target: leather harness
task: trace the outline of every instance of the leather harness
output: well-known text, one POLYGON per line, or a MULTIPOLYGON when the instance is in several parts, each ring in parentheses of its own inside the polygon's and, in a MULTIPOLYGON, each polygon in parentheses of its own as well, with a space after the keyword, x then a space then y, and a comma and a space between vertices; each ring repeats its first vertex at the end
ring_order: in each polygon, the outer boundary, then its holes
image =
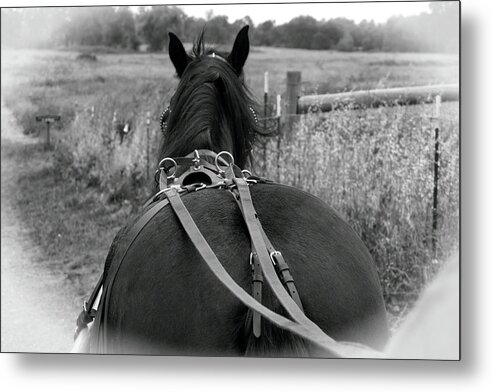
POLYGON ((196 150, 193 154, 178 158, 164 158, 160 163, 156 175, 161 190, 144 205, 149 208, 130 229, 127 235, 129 239, 128 244, 119 257, 112 260, 107 282, 103 282, 102 275, 88 301, 84 303, 83 309, 77 320, 75 337, 94 320, 95 341, 91 343, 91 350, 103 353, 107 352, 107 331, 105 323, 101 322, 107 314, 111 290, 120 266, 128 251, 142 230, 162 208, 170 205, 193 244, 210 269, 222 284, 241 302, 253 311, 253 333, 258 339, 261 335, 261 316, 281 328, 289 331, 309 341, 319 348, 336 357, 365 358, 379 358, 383 356, 380 352, 358 343, 337 342, 327 335, 305 315, 301 300, 288 266, 281 253, 273 247, 264 231, 254 208, 249 187, 256 183, 273 183, 268 180, 253 176, 234 165, 234 160, 231 154, 224 151, 218 154, 207 150, 196 150), (207 188, 216 188, 227 189, 232 193, 245 221, 251 240, 252 249, 249 258, 252 275, 252 296, 234 281, 224 268, 198 228, 189 212, 182 201, 180 195, 207 188), (263 280, 268 283, 274 294, 284 308, 291 319, 274 312, 261 304, 263 280), (181 175, 175 178, 177 169, 182 166, 189 168, 181 175), (206 180, 200 183, 193 182, 193 177, 206 180), (208 159, 214 159, 214 166, 208 159))

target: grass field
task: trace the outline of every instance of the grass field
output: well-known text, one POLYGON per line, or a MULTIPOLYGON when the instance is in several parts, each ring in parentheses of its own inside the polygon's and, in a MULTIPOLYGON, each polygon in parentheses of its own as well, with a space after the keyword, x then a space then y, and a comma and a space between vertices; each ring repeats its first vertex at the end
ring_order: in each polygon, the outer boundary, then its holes
MULTIPOLYGON (((167 105, 177 83, 171 63, 165 54, 98 54, 95 62, 77 60, 77 53, 64 51, 3 51, 2 56, 2 99, 13 112, 26 133, 43 132, 43 127, 33 119, 37 114, 56 113, 63 117, 54 130, 55 149, 51 151, 36 150, 32 155, 44 163, 39 170, 19 179, 22 205, 27 207, 26 219, 33 225, 32 219, 43 222, 43 231, 32 234, 46 250, 46 258, 57 261, 56 266, 67 270, 81 293, 89 290, 101 268, 112 237, 131 211, 136 209, 147 194, 151 181, 146 175, 146 113, 150 112, 151 163, 154 167, 159 134, 158 115, 167 105), (113 118, 119 123, 131 122, 131 132, 121 145, 115 132, 113 118), (32 189, 48 191, 39 199, 32 189)), ((428 106, 385 108, 361 111, 335 112, 323 118, 311 116, 302 118, 289 139, 273 140, 266 145, 267 159, 262 163, 263 149, 258 148, 259 170, 264 167, 267 176, 305 189, 321 197, 343 214, 365 241, 378 265, 390 312, 399 314, 446 257, 458 247, 459 195, 459 162, 458 103, 442 105, 442 145, 439 242, 438 258, 430 250, 429 233, 431 209, 433 143, 432 124, 429 119, 433 109, 428 106)), ((263 97, 263 72, 269 71, 271 95, 284 92, 286 71, 302 70, 302 93, 322 93, 398 86, 457 83, 459 70, 457 56, 429 54, 346 53, 253 47, 246 68, 246 81, 256 96, 263 97)))

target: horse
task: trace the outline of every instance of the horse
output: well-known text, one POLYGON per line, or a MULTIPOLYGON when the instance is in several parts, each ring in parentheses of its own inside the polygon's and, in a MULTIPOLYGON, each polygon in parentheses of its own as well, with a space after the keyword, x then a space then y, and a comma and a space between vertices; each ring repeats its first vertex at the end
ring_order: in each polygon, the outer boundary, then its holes
MULTIPOLYGON (((262 318, 258 333, 254 331, 254 312, 221 284, 210 270, 186 233, 173 210, 167 206, 154 215, 136 238, 131 233, 137 221, 153 207, 151 202, 139 215, 120 230, 113 242, 106 260, 102 280, 104 290, 96 318, 99 327, 90 329, 88 351, 123 354, 280 357, 325 357, 329 355, 305 339, 262 318), (105 333, 104 346, 98 345, 98 330, 105 333)), ((390 335, 382 292, 376 266, 368 250, 354 230, 338 213, 318 198, 293 187, 266 181, 259 181, 248 186, 257 216, 270 243, 280 251, 287 262, 306 316, 333 340, 354 342, 377 350, 383 349, 390 335)), ((180 39, 174 33, 169 33, 169 56, 179 79, 177 88, 166 110, 158 158, 161 163, 172 157, 183 157, 195 151, 227 152, 241 169, 251 168, 255 136, 259 131, 253 95, 244 84, 244 68, 250 49, 248 29, 246 25, 238 32, 230 52, 221 52, 205 45, 203 31, 194 44, 192 51, 187 54, 180 39)), ((245 291, 252 292, 251 240, 242 214, 232 194, 215 186, 198 191, 184 193, 182 201, 203 236, 230 277, 245 291)), ((263 305, 280 315, 287 314, 271 287, 265 285, 261 301, 263 305)), ((180 175, 181 168, 176 168, 174 177, 180 175)))

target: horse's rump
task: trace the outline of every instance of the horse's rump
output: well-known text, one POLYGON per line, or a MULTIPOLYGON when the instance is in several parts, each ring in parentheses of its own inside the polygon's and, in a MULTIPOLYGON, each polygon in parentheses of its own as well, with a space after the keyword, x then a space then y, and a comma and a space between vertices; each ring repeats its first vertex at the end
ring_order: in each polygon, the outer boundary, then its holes
MULTIPOLYGON (((199 255, 171 209, 168 205, 148 223, 129 249, 120 266, 111 289, 107 312, 102 322, 107 330, 106 342, 108 351, 119 353, 230 355, 301 355, 303 342, 262 319, 262 335, 259 339, 252 337, 250 312, 222 286, 199 255)), ((388 336, 383 299, 375 266, 365 246, 346 222, 322 201, 297 189, 276 184, 257 184, 250 187, 254 205, 264 229, 273 245, 282 253, 289 266, 302 300, 306 315, 334 339, 364 343, 378 349, 383 348, 388 336)), ((183 201, 205 238, 233 279, 248 292, 251 292, 250 240, 243 218, 231 193, 224 190, 207 189, 184 195, 183 201)), ((113 277, 118 266, 109 264, 126 246, 127 239, 124 230, 113 246, 112 257, 108 257, 106 278, 113 277)), ((265 282, 263 303, 275 311, 282 313, 279 302, 273 297, 265 282)))

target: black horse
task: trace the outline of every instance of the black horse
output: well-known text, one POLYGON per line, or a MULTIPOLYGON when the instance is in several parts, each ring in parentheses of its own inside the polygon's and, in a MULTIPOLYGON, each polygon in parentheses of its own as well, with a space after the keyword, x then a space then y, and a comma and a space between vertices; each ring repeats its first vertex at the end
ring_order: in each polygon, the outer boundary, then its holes
MULTIPOLYGON (((99 321, 106 331, 105 352, 179 355, 324 356, 308 342, 265 321, 261 325, 261 337, 252 334, 252 312, 220 284, 199 255, 172 210, 167 205, 152 219, 128 249, 117 269, 112 264, 113 259, 127 247, 133 221, 121 230, 114 241, 106 261, 104 279, 113 281, 111 292, 106 294, 106 308, 99 321)), ((383 349, 389 335, 382 293, 375 265, 367 249, 351 227, 332 209, 317 198, 303 191, 283 185, 259 183, 251 187, 251 195, 260 221, 270 241, 281 252, 289 265, 302 301, 306 315, 326 333, 336 340, 358 342, 377 349, 383 349)), ((169 106, 159 158, 184 156, 199 148, 218 152, 226 149, 233 155, 238 166, 245 168, 249 166, 257 124, 252 97, 244 85, 243 68, 249 53, 248 26, 238 33, 231 52, 227 54, 205 47, 202 33, 189 56, 178 38, 170 32, 169 54, 180 81, 169 106)), ((243 218, 231 193, 220 189, 207 189, 183 195, 183 202, 207 241, 232 278, 247 291, 251 292, 250 241, 243 218)), ((282 307, 269 289, 265 286, 262 303, 277 313, 284 314, 282 307)))

